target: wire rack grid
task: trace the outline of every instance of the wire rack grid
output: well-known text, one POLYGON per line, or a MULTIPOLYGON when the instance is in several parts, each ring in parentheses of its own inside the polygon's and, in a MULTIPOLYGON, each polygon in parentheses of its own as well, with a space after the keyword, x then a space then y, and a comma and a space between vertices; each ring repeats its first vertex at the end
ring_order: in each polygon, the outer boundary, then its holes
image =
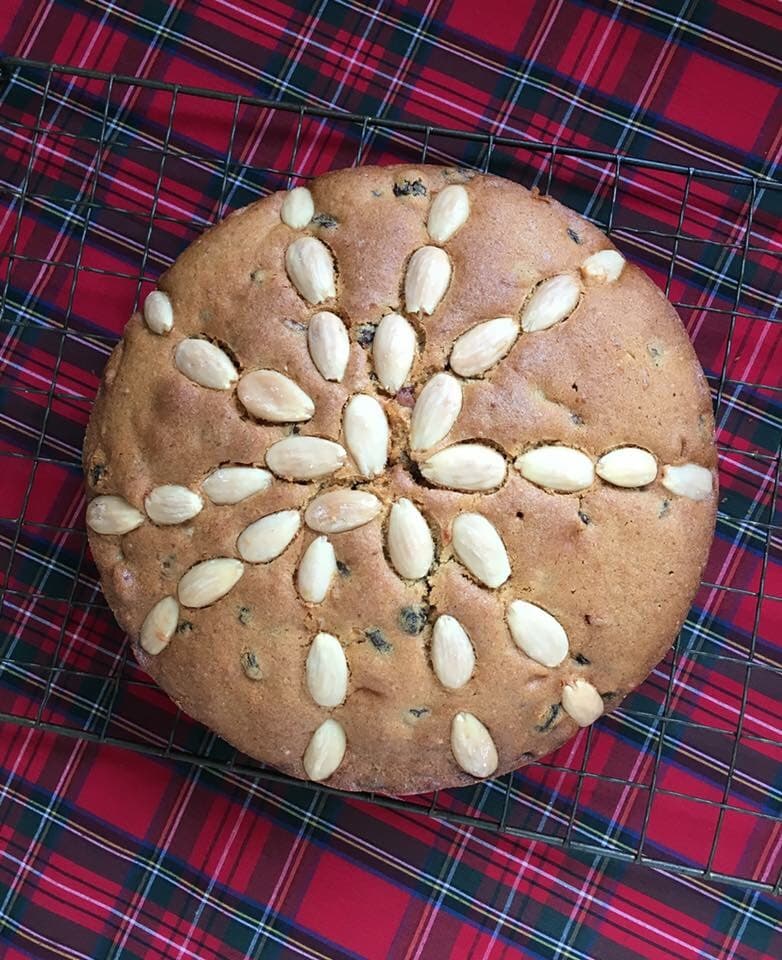
POLYGON ((3 426, 0 451, 6 492, 0 500, 0 720, 200 765, 216 776, 250 785, 269 801, 306 814, 356 799, 287 778, 243 756, 179 712, 135 664, 102 596, 84 532, 80 445, 101 370, 130 313, 182 249, 210 223, 256 198, 334 168, 370 162, 441 162, 497 173, 556 197, 601 227, 657 280, 678 308, 706 370, 716 408, 722 489, 715 546, 692 610, 669 655, 619 709, 554 753, 506 777, 468 788, 409 798, 368 795, 358 798, 409 815, 421 815, 713 880, 727 880, 778 893, 782 882, 782 718, 779 697, 782 662, 782 526, 778 499, 782 421, 779 318, 773 295, 780 257, 780 182, 738 170, 708 170, 482 132, 468 132, 9 58, 3 63, 0 120, 5 145, 0 160, 0 399, 3 426))

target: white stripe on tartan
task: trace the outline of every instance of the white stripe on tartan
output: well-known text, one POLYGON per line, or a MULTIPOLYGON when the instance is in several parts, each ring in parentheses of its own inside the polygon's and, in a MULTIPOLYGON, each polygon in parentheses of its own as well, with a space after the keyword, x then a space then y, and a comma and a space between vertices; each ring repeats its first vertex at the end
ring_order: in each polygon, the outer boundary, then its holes
MULTIPOLYGON (((233 68, 256 86, 260 76, 272 89, 282 89, 312 103, 327 105, 327 101, 313 96, 311 90, 297 86, 290 80, 283 85, 277 76, 259 69, 257 64, 247 62, 225 51, 218 51, 196 39, 177 30, 166 28, 165 37, 174 39, 185 48, 199 51, 205 58, 223 67, 233 68)), ((695 159, 707 161, 717 169, 733 172, 747 173, 743 167, 687 141, 661 131, 655 125, 647 125, 639 128, 660 142, 686 152, 695 159)), ((422 39, 427 45, 449 50, 461 59, 476 63, 500 76, 511 77, 505 66, 451 44, 440 37, 431 37, 423 35, 422 39)), ((483 121, 484 114, 466 110, 461 102, 436 97, 428 91, 418 90, 415 83, 401 83, 402 88, 446 106, 445 114, 451 116, 460 110, 479 122, 483 121)), ((117 16, 129 23, 142 26, 146 31, 159 32, 159 25, 135 11, 115 11, 117 16)), ((607 108, 597 109, 590 101, 578 100, 578 105, 582 112, 623 124, 626 118, 621 114, 613 114, 607 108)), ((529 87, 549 93, 568 105, 573 98, 571 91, 560 90, 550 82, 537 81, 530 77, 529 87)), ((349 57, 312 37, 309 42, 309 47, 327 54, 330 62, 349 61, 349 57)), ((285 36, 295 37, 299 35, 278 22, 269 25, 285 36)), ((371 74, 385 82, 391 81, 391 75, 374 66, 371 74)), ((507 126, 512 135, 523 137, 528 133, 524 129, 507 126)), ((417 29, 398 22, 398 29, 408 33, 417 29)), ((360 13, 366 14, 366 9, 343 3, 360 13)), ((95 6, 101 7, 102 3, 96 0, 95 6)))
MULTIPOLYGON (((387 866, 395 866, 398 871, 397 883, 405 876, 416 882, 424 882, 434 888, 445 889, 452 902, 461 903, 493 918, 501 917, 500 911, 459 889, 446 890, 435 875, 411 866, 391 851, 379 848, 363 837, 351 833, 338 825, 318 816, 311 819, 324 836, 336 836, 347 845, 375 859, 379 872, 384 873, 387 866)), ((307 811, 284 795, 279 796, 260 784, 231 773, 213 771, 213 776, 231 785, 238 786, 289 816, 304 817, 307 811)), ((79 837, 85 842, 99 846, 101 850, 111 849, 113 853, 130 864, 145 871, 152 869, 148 860, 108 842, 102 837, 86 833, 62 815, 52 814, 60 828, 79 837)), ((473 836, 473 844, 490 852, 492 859, 506 859, 517 871, 522 862, 518 854, 508 849, 508 843, 497 848, 478 831, 473 836)), ((549 946, 556 946, 556 938, 538 936, 538 931, 517 917, 507 915, 503 920, 511 930, 517 933, 525 933, 549 946)), ((250 914, 241 913, 213 895, 208 898, 210 906, 218 912, 244 925, 252 925, 253 919, 250 914)), ((573 885, 535 863, 527 867, 530 874, 566 891, 573 890, 573 885)), ((160 865, 155 870, 157 878, 164 880, 185 893, 192 894, 192 885, 184 883, 173 869, 160 865)), ((699 888, 719 904, 728 904, 733 901, 729 889, 702 883, 699 888)), ((771 930, 775 929, 775 914, 762 912, 762 903, 754 920, 771 930)), ((28 797, 20 795, 18 801, 35 810, 39 805, 28 797)), ((462 830, 449 824, 437 822, 443 830, 462 830)), ((611 907, 611 902, 597 901, 606 907, 611 907)), ((677 876, 671 876, 675 880, 682 880, 677 876)))

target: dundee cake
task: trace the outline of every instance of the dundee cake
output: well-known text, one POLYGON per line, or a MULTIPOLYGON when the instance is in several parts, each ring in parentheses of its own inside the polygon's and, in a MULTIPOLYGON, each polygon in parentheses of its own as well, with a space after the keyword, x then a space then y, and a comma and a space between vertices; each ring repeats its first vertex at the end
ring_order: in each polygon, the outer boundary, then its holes
POLYGON ((435 166, 367 168, 335 172, 237 211, 187 248, 132 318, 106 369, 84 446, 90 540, 108 601, 143 667, 184 710, 246 753, 293 775, 345 788, 407 793, 491 777, 545 754, 619 704, 665 654, 689 609, 706 559, 714 524, 718 480, 709 393, 690 342, 674 309, 651 280, 619 254, 601 232, 556 202, 500 178, 435 166))

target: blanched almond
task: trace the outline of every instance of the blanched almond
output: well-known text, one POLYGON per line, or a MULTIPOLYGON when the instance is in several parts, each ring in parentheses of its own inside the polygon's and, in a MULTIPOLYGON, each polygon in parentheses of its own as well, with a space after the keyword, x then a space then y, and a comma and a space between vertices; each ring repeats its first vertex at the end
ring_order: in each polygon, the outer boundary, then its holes
POLYGON ((251 372, 242 376, 238 383, 237 392, 240 401, 250 414, 256 418, 276 423, 301 422, 311 419, 315 410, 314 402, 293 380, 275 370, 265 369, 251 372))
POLYGON ((249 563, 267 563, 282 554, 294 538, 300 527, 300 516, 297 510, 284 510, 263 517, 247 526, 237 538, 237 549, 241 557, 249 563))
POLYGON ((553 668, 560 664, 567 656, 569 647, 567 634, 557 619, 538 605, 521 600, 515 600, 508 606, 507 617, 511 635, 515 643, 528 657, 545 666, 553 668))
POLYGON ((190 568, 179 581, 178 590, 179 601, 183 606, 191 608, 200 608, 210 605, 225 596, 236 584, 244 572, 244 565, 237 559, 224 557, 207 560, 199 563, 190 568))
POLYGON ((504 457, 497 451, 490 447, 476 443, 464 443, 451 446, 440 451, 421 464, 421 473, 430 482, 439 486, 460 490, 488 490, 499 486, 504 482, 506 474, 506 463, 504 457))
POLYGON ((415 251, 409 261, 405 277, 405 303, 408 314, 422 312, 428 315, 433 313, 445 294, 451 280, 451 262, 445 251, 438 247, 424 246, 415 251))
POLYGON ((349 358, 350 348, 349 337, 343 321, 336 315, 328 311, 320 311, 311 317, 308 328, 308 347, 312 361, 324 379, 337 382, 342 381, 349 358))
POLYGON ((119 496, 108 495, 96 497, 88 503, 86 513, 86 522, 91 529, 100 534, 109 535, 122 535, 135 529, 144 522, 144 515, 119 496))
POLYGON ((272 474, 267 470, 259 468, 242 466, 225 466, 214 470, 203 482, 203 489, 207 496, 214 504, 223 505, 237 503, 254 494, 268 489, 272 481, 272 474))
POLYGON ((594 467, 588 456, 576 449, 558 445, 536 447, 516 458, 515 465, 523 477, 538 486, 558 492, 572 492, 585 489, 591 485, 594 479, 594 467))
POLYGON ((462 389, 460 383, 452 375, 440 372, 434 375, 424 386, 416 401, 412 416, 410 432, 411 450, 425 450, 435 445, 449 433, 457 419, 462 406, 462 389))
POLYGON ((585 680, 579 678, 567 683, 564 687, 562 693, 562 706, 566 713, 581 727, 589 726, 603 714, 603 700, 596 688, 585 680))
POLYGON ((238 375, 233 363, 226 353, 216 345, 207 340, 195 338, 182 340, 177 346, 175 352, 175 365, 188 379, 206 388, 218 390, 229 390, 236 381, 238 375))
POLYGON ((381 502, 373 494, 358 490, 340 489, 322 494, 311 501, 306 509, 304 517, 306 525, 316 532, 330 534, 340 533, 357 528, 369 522, 380 512, 381 502))
POLYGON ((191 519, 200 513, 203 507, 203 502, 200 496, 185 486, 170 484, 165 484, 154 488, 145 499, 145 509, 148 516, 153 522, 162 525, 176 525, 191 519))
POLYGON ((403 498, 393 504, 390 513, 387 535, 387 544, 389 557, 394 568, 401 577, 414 580, 425 577, 431 568, 434 558, 434 544, 428 524, 419 510, 409 499, 403 498))
POLYGON ((326 300, 333 299, 336 295, 334 265, 330 249, 316 237, 304 236, 296 240, 288 246, 285 256, 286 270, 291 281, 301 296, 312 304, 316 305, 326 300))
POLYGON ((431 647, 431 656, 433 669, 440 683, 448 689, 458 689, 464 686, 471 678, 475 665, 475 654, 468 635, 459 621, 450 615, 440 615, 434 623, 431 647))
POLYGON ((428 231, 430 236, 435 243, 446 243, 466 221, 469 215, 470 206, 468 192, 464 186, 457 184, 453 184, 445 187, 436 195, 431 205, 427 222, 428 231))
POLYGON ((584 278, 588 281, 603 283, 616 281, 622 273, 626 262, 624 258, 618 251, 607 249, 595 253, 586 259, 581 266, 581 272, 584 278))
POLYGON ((526 333, 544 330, 565 319, 571 314, 577 305, 581 294, 581 286, 576 276, 572 274, 561 274, 541 282, 535 289, 523 309, 521 316, 521 326, 526 333))
POLYGON ((390 313, 382 318, 376 329, 373 344, 373 358, 375 371, 381 386, 390 393, 395 394, 401 389, 407 379, 413 364, 417 342, 414 329, 407 319, 396 313, 390 313))
POLYGON ((385 470, 388 456, 389 434, 388 422, 382 405, 373 397, 363 394, 352 396, 345 408, 343 416, 343 428, 346 446, 361 475, 368 478, 376 476, 385 470))
POLYGON ((466 772, 477 779, 487 777, 494 773, 498 765, 498 754, 494 743, 486 727, 472 713, 460 712, 453 717, 451 729, 451 749, 457 764, 466 772))
POLYGON ((328 592, 337 569, 335 550, 326 536, 319 536, 312 541, 305 551, 300 561, 296 576, 297 591, 305 602, 317 604, 323 602, 328 592))
POLYGON ((497 588, 507 580, 511 571, 506 549, 500 535, 490 521, 480 514, 464 513, 455 518, 452 529, 453 547, 456 556, 476 579, 490 588, 497 588))
POLYGON ((145 298, 143 309, 144 320, 148 328, 153 332, 159 335, 166 335, 173 328, 173 311, 170 299, 164 291, 154 290, 145 298))
POLYGON ((519 333, 519 323, 514 317, 499 317, 481 323, 468 330, 455 341, 450 358, 450 366, 459 376, 470 377, 481 375, 492 367, 509 352, 519 333))
POLYGON ((310 223, 314 214, 314 204, 311 192, 306 187, 300 186, 289 191, 286 195, 281 206, 280 215, 281 219, 285 224, 293 229, 302 229, 310 223))
POLYGON ((662 483, 664 487, 674 494, 698 501, 706 499, 711 495, 713 486, 713 479, 711 471, 699 465, 693 464, 684 464, 682 465, 669 465, 664 467, 662 477, 662 483))
POLYGON ((339 444, 319 437, 301 436, 294 435, 285 438, 271 445, 266 453, 266 464, 273 473, 283 478, 291 480, 310 480, 334 473, 344 465, 346 458, 346 452, 339 444))
POLYGON ((596 473, 605 481, 616 486, 630 488, 644 486, 654 481, 657 475, 657 463, 653 455, 646 450, 638 447, 627 446, 615 449, 603 455, 597 462, 595 469, 596 473))
POLYGON ((327 633, 318 633, 312 642, 306 661, 306 679, 308 691, 317 705, 333 709, 343 702, 347 694, 348 670, 345 654, 337 638, 327 633))
POLYGON ((343 760, 346 749, 346 738, 343 727, 335 720, 330 717, 320 725, 311 738, 303 757, 303 763, 306 774, 310 780, 318 782, 328 779, 337 769, 343 760))
POLYGON ((179 615, 179 604, 173 596, 168 596, 157 602, 148 613, 142 625, 140 633, 140 644, 143 650, 151 655, 157 655, 168 645, 176 629, 179 615))

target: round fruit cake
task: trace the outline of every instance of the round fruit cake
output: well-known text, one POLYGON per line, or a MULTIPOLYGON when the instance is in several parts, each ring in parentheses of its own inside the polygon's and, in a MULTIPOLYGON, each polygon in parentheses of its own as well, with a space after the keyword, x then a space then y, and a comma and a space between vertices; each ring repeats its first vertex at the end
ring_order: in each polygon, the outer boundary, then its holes
POLYGON ((491 777, 545 754, 620 703, 663 656, 683 621, 700 579, 713 531, 717 491, 712 410, 702 371, 677 313, 650 279, 621 256, 600 231, 555 201, 498 177, 427 165, 359 168, 334 172, 236 211, 186 249, 133 316, 105 371, 85 443, 90 541, 107 597, 141 664, 179 706, 245 753, 291 774, 344 788, 410 793, 491 777))

